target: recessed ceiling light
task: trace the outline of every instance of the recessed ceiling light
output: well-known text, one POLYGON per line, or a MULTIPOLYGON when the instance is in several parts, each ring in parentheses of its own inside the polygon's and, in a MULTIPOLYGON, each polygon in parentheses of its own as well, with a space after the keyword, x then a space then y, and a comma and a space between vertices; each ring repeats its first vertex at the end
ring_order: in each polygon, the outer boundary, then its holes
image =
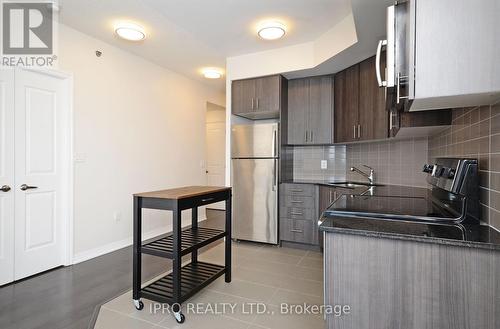
POLYGON ((124 39, 132 41, 138 41, 143 40, 146 36, 143 28, 140 26, 136 24, 127 22, 121 22, 115 25, 115 31, 117 35, 124 39))
POLYGON ((206 68, 204 69, 203 70, 203 74, 205 78, 212 79, 216 79, 221 78, 222 74, 222 71, 218 69, 214 68, 206 68))
POLYGON ((284 36, 286 32, 286 26, 283 24, 279 22, 273 21, 269 21, 259 24, 258 33, 258 34, 262 39, 269 40, 275 40, 280 38, 284 36))

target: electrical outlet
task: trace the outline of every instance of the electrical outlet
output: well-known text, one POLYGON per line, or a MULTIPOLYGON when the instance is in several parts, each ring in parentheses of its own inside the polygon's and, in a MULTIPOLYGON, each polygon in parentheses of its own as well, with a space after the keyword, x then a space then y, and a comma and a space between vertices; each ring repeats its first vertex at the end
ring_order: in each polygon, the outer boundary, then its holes
POLYGON ((120 222, 121 220, 121 212, 117 211, 116 210, 113 214, 113 217, 116 222, 120 222))
POLYGON ((327 160, 321 160, 321 169, 327 169, 328 165, 327 164, 327 160))

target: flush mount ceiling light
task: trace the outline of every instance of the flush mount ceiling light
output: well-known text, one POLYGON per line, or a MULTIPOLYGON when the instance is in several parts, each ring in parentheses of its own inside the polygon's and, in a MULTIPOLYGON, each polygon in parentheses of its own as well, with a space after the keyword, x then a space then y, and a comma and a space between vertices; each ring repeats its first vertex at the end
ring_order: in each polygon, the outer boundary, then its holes
POLYGON ((283 24, 279 22, 275 21, 267 21, 260 24, 259 25, 258 30, 258 34, 262 39, 269 40, 275 40, 280 38, 284 36, 286 32, 286 26, 283 24))
POLYGON ((222 74, 222 71, 216 68, 206 68, 202 70, 204 77, 210 79, 216 79, 221 78, 222 74))
POLYGON ((139 41, 145 39, 146 36, 143 28, 140 26, 136 24, 128 22, 120 22, 115 25, 115 31, 117 35, 124 39, 131 41, 139 41))

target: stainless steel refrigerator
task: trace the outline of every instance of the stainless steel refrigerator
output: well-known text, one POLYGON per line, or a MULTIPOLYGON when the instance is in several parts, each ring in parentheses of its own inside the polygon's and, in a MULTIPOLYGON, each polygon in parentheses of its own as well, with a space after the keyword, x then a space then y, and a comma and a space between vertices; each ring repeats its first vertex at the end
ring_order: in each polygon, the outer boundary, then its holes
POLYGON ((231 153, 232 157, 231 166, 233 197, 233 239, 244 240, 274 244, 278 244, 278 188, 279 166, 279 136, 277 123, 232 126, 231 153))

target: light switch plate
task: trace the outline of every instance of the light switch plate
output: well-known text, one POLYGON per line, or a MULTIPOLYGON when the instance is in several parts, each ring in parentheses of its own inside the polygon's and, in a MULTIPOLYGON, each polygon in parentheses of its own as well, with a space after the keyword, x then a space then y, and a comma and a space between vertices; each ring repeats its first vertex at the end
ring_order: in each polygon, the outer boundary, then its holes
POLYGON ((327 167, 327 160, 321 160, 321 169, 327 169, 328 165, 327 167))
POLYGON ((74 162, 77 163, 85 163, 86 161, 87 156, 86 153, 75 153, 74 156, 74 162))

